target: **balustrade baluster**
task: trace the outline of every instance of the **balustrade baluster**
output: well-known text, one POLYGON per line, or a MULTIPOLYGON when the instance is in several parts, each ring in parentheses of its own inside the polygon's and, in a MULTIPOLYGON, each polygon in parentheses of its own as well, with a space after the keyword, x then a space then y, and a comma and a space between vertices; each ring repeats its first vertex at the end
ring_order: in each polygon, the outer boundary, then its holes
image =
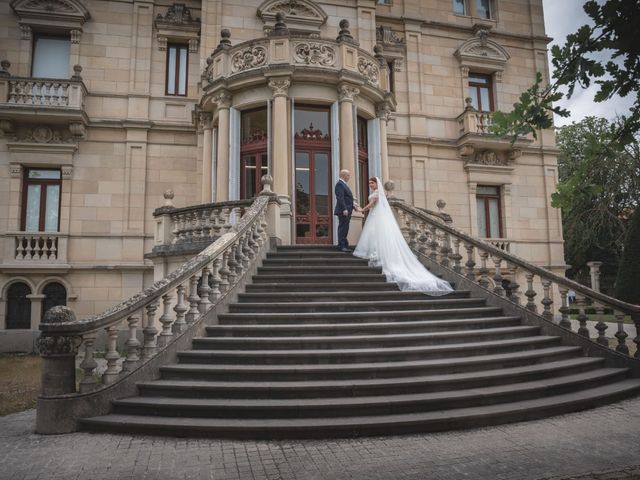
POLYGON ((118 360, 120 359, 120 355, 117 350, 118 327, 114 326, 111 326, 105 329, 107 334, 107 351, 105 355, 105 359, 107 362, 107 367, 102 376, 103 384, 107 385, 116 381, 119 375, 120 371, 118 367, 118 360))
POLYGON ((604 315, 604 308, 599 304, 594 305, 596 315, 598 316, 598 321, 595 326, 595 328, 598 332, 598 337, 596 338, 596 342, 604 346, 609 347, 609 341, 605 333, 608 327, 608 325, 602 320, 604 315))
POLYGON ((201 314, 204 314, 210 308, 211 304, 209 297, 211 290, 209 283, 210 270, 208 266, 205 266, 202 270, 199 288, 198 289, 198 294, 200 298, 198 305, 198 309, 201 314))
POLYGON ((440 264, 443 266, 448 267, 450 263, 449 256, 452 252, 450 244, 450 236, 448 232, 444 231, 442 233, 442 242, 440 250, 441 257, 440 258, 440 264))
POLYGON ((474 268, 476 264, 474 260, 474 246, 471 244, 465 243, 465 249, 467 253, 467 260, 465 264, 466 274, 466 278, 474 282, 475 282, 475 273, 474 268))
POLYGON ((615 349, 616 351, 625 355, 629 355, 629 349, 626 342, 628 335, 624 328, 624 320, 625 316, 624 312, 616 311, 614 312, 617 323, 617 330, 615 334, 618 343, 615 349))
POLYGON ((159 321, 162 325, 162 329, 158 338, 158 343, 160 347, 164 347, 170 343, 173 337, 172 325, 173 321, 171 310, 171 303, 172 297, 169 293, 162 296, 163 308, 163 313, 159 319, 159 321))
POLYGON ((586 308, 587 298, 579 293, 576 298, 576 303, 579 310, 579 314, 577 318, 579 322, 579 327, 577 333, 589 339, 589 331, 587 327, 587 323, 588 317, 586 314, 586 308))
POLYGON ((489 288, 489 282, 488 278, 489 270, 487 267, 487 261, 489 254, 486 252, 480 252, 481 265, 479 269, 480 278, 478 283, 485 288, 489 288))
POLYGON ((212 212, 208 209, 204 209, 201 214, 201 219, 202 239, 208 242, 212 241, 212 230, 211 221, 210 217, 212 212))
POLYGON ((236 258, 236 254, 237 244, 235 243, 230 246, 230 252, 227 264, 229 271, 228 277, 229 287, 230 288, 235 284, 237 276, 237 270, 238 264, 236 258))
POLYGON ((198 288, 199 276, 196 274, 190 278, 190 294, 188 299, 190 303, 190 308, 186 316, 186 322, 190 323, 194 322, 199 315, 199 311, 198 306, 200 299, 197 292, 198 288))
POLYGON ((636 345, 636 351, 634 357, 636 358, 640 358, 640 313, 635 313, 631 315, 636 331, 636 336, 633 341, 636 345))
POLYGON ((553 314, 551 306, 554 304, 550 296, 551 281, 542 278, 541 282, 543 287, 543 299, 540 301, 543 306, 543 311, 542 316, 548 320, 553 322, 553 314))
POLYGON ((526 308, 531 311, 537 312, 537 307, 534 301, 537 294, 533 288, 533 280, 535 275, 532 273, 526 273, 525 275, 527 283, 527 290, 524 295, 527 297, 527 301, 526 308))
POLYGON ((493 292, 500 296, 504 296, 505 292, 502 283, 503 279, 501 271, 501 267, 502 259, 496 256, 491 257, 495 267, 495 272, 493 277, 494 283, 494 287, 493 292))
POLYGON ((80 393, 85 393, 94 390, 97 386, 97 381, 94 375, 95 370, 98 365, 94 357, 93 347, 96 339, 96 333, 92 333, 83 336, 84 358, 78 367, 84 372, 83 379, 80 381, 79 388, 80 393))
POLYGON ((219 298, 221 293, 219 287, 221 280, 219 273, 221 262, 219 255, 213 260, 212 273, 212 286, 210 290, 209 296, 211 303, 215 303, 219 298))
POLYGON ((230 270, 228 267, 230 253, 228 249, 223 252, 223 257, 220 270, 220 283, 219 288, 222 295, 228 290, 229 286, 229 282, 230 270))
POLYGON ((224 219, 224 223, 222 227, 224 231, 224 233, 228 233, 232 228, 231 219, 231 215, 232 209, 228 207, 224 207, 222 211, 223 219, 224 219))
POLYGON ((244 246, 244 242, 246 234, 242 234, 237 242, 236 255, 237 266, 236 269, 237 279, 241 276, 244 270, 245 259, 244 254, 243 248, 244 246))
POLYGON ((154 299, 151 303, 146 306, 146 324, 143 330, 144 343, 143 344, 143 360, 147 360, 153 357, 157 352, 157 340, 156 336, 158 332, 154 321, 156 312, 159 306, 159 302, 158 299, 154 299))
POLYGON ((454 252, 451 256, 452 261, 453 259, 453 269, 456 273, 461 274, 462 268, 461 261, 463 257, 460 253, 460 249, 461 241, 458 237, 453 238, 454 252))
POLYGON ((569 315, 570 309, 568 303, 568 289, 565 287, 560 287, 559 291, 560 293, 562 306, 558 309, 561 315, 561 319, 559 323, 560 326, 569 330, 572 330, 571 323, 569 319, 569 315))
POLYGON ((44 91, 44 100, 43 104, 46 105, 50 105, 51 101, 51 94, 52 84, 51 82, 47 82, 41 84, 44 91))
POLYGON ((403 210, 401 209, 396 209, 396 211, 398 215, 398 223, 400 227, 401 233, 402 233, 404 238, 407 239, 408 237, 408 233, 407 216, 403 210))
POLYGON ((408 246, 413 250, 416 248, 417 244, 417 228, 415 227, 415 223, 412 218, 409 217, 407 220, 407 229, 409 241, 408 239, 408 246))
POLYGON ((509 280, 509 284, 508 299, 517 304, 520 304, 520 295, 519 288, 520 286, 517 282, 517 274, 518 266, 514 264, 508 264, 509 280))
POLYGON ((173 325, 172 329, 175 334, 179 334, 185 331, 187 326, 187 323, 185 319, 185 314, 189 309, 185 303, 185 288, 184 284, 179 284, 176 289, 177 295, 177 299, 176 304, 173 309, 176 314, 176 319, 173 325))
POLYGON ((247 271, 249 267, 251 258, 251 249, 249 245, 252 233, 249 229, 244 236, 244 239, 242 243, 243 261, 243 271, 247 271))
POLYGON ((417 239, 417 251, 423 254, 427 255, 428 249, 427 243, 429 239, 427 231, 427 224, 425 221, 421 221, 419 225, 419 235, 417 239))
POLYGON ((129 333, 128 338, 125 343, 127 353, 125 361, 123 363, 123 370, 128 372, 134 370, 140 361, 139 353, 140 343, 137 337, 137 329, 139 325, 139 317, 135 315, 132 315, 127 318, 129 333))
POLYGON ((437 228, 435 225, 430 227, 430 239, 429 248, 430 246, 429 254, 429 258, 437 262, 438 239, 437 238, 437 228))

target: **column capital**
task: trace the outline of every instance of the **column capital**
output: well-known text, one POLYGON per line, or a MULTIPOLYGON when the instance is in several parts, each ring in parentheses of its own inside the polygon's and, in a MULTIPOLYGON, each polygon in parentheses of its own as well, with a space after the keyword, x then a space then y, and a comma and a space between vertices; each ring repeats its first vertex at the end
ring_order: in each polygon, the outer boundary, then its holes
POLYGON ((347 84, 341 84, 338 86, 339 102, 353 102, 354 99, 360 92, 359 88, 353 85, 347 84))
POLYGON ((277 78, 269 80, 268 84, 269 88, 271 88, 273 92, 273 97, 284 96, 286 97, 288 94, 288 90, 291 84, 290 78, 277 78))
POLYGON ((212 128, 212 121, 213 117, 212 112, 203 111, 199 111, 201 112, 198 112, 198 122, 201 127, 205 129, 212 128))
POLYGON ((386 123, 389 119, 392 112, 390 106, 385 103, 381 104, 376 105, 376 115, 379 119, 385 121, 386 123))
POLYGON ((226 90, 221 90, 212 97, 212 101, 216 104, 218 109, 229 109, 231 106, 232 97, 230 93, 226 90))

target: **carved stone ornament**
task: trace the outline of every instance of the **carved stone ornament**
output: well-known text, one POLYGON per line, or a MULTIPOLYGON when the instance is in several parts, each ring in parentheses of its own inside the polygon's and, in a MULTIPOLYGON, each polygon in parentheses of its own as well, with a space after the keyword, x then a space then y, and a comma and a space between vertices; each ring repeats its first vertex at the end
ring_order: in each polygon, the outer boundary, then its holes
POLYGON ((338 87, 339 99, 340 102, 346 101, 353 102, 355 96, 359 94, 360 92, 359 88, 347 84, 343 84, 338 87))
POLYGON ((488 38, 489 31, 485 29, 479 29, 475 36, 465 42, 458 48, 454 54, 462 64, 467 66, 484 65, 494 66, 502 69, 511 56, 508 53, 502 46, 488 38))
POLYGON ((509 162, 507 158, 501 155, 499 155, 495 152, 490 150, 483 150, 485 151, 478 152, 473 156, 467 157, 466 163, 470 163, 478 165, 497 166, 508 166, 509 162))
POLYGON ((218 109, 227 109, 231 107, 232 96, 226 91, 221 91, 212 97, 213 102, 216 103, 218 109))
POLYGON ((232 71, 237 72, 258 67, 266 64, 267 58, 267 51, 265 47, 259 46, 250 46, 237 52, 232 56, 231 63, 232 71))
POLYGON ((312 42, 304 42, 296 45, 294 49, 294 56, 296 63, 301 63, 309 65, 328 66, 334 66, 336 58, 335 50, 330 46, 325 44, 312 42))
POLYGON ((30 27, 32 25, 50 25, 54 22, 64 27, 81 30, 82 25, 90 18, 90 14, 81 0, 14 0, 9 4, 19 18, 23 36, 30 35, 25 32, 25 27, 30 27))
POLYGON ((82 341, 81 336, 49 336, 41 335, 36 342, 36 347, 41 356, 55 356, 59 355, 66 356, 75 356, 82 341))
POLYGON ((158 47, 159 51, 166 51, 168 38, 177 39, 189 43, 189 51, 193 53, 197 52, 199 43, 200 23, 200 18, 194 18, 191 13, 190 9, 183 3, 175 3, 169 6, 164 16, 158 12, 154 24, 157 31, 158 47))
POLYGON ((166 14, 163 15, 159 13, 156 18, 156 25, 176 25, 181 26, 185 25, 200 26, 200 18, 193 18, 190 9, 186 7, 186 5, 182 3, 175 3, 168 7, 166 14))
POLYGON ((11 163, 10 166, 10 177, 13 178, 21 178, 22 174, 22 168, 21 164, 11 163))
POLYGON ((309 127, 302 129, 300 132, 296 132, 295 137, 296 139, 315 140, 329 140, 330 138, 329 134, 324 134, 321 130, 314 127, 312 123, 310 123, 309 127))
POLYGON ((288 94, 288 90, 291 84, 290 79, 273 79, 269 81, 268 86, 272 89, 274 97, 279 96, 285 96, 288 94))
POLYGON ((61 168, 62 178, 65 179, 71 179, 73 174, 73 166, 71 165, 63 165, 61 168))
POLYGON ((15 141, 27 143, 50 144, 64 144, 75 143, 69 132, 61 129, 53 129, 47 126, 37 126, 33 128, 23 128, 18 130, 13 137, 15 141))
POLYGON ((378 83, 379 75, 380 70, 378 66, 372 61, 365 57, 361 56, 358 59, 358 70, 360 74, 364 76, 369 83, 376 84, 378 83))
POLYGON ((390 107, 385 103, 385 104, 378 105, 376 108, 376 117, 386 122, 388 121, 392 112, 390 107))
POLYGON ((320 28, 326 21, 328 16, 319 5, 310 0, 266 0, 258 7, 257 12, 258 17, 263 21, 265 30, 272 30, 276 21, 276 15, 281 14, 283 15, 282 21, 286 24, 289 30, 298 33, 307 33, 305 34, 319 33, 320 28))
POLYGON ((198 121, 200 126, 202 127, 206 127, 210 125, 213 117, 212 112, 203 111, 199 111, 198 114, 198 121))
POLYGON ((402 35, 392 29, 391 27, 380 25, 376 27, 376 39, 377 41, 387 45, 405 45, 405 40, 402 35))

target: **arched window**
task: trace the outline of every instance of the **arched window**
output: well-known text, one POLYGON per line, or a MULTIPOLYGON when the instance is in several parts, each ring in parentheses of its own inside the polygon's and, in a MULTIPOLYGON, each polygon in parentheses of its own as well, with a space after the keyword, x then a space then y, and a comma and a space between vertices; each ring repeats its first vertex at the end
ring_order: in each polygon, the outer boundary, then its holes
POLYGON ((26 296, 31 294, 31 290, 29 286, 22 282, 15 282, 8 288, 7 295, 6 329, 31 329, 31 300, 26 296))
POLYGON ((62 305, 66 305, 67 293, 65 288, 61 283, 53 282, 46 285, 42 291, 42 292, 45 297, 43 300, 42 311, 42 315, 43 319, 46 311, 55 306, 62 305))

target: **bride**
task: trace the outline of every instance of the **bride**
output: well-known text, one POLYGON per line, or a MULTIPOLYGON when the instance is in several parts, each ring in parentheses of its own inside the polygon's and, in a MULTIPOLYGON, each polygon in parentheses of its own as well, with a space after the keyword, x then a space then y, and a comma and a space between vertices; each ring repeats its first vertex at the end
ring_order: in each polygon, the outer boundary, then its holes
POLYGON ((417 259, 406 243, 387 200, 379 178, 371 177, 368 182, 372 192, 369 198, 369 202, 364 208, 359 208, 359 212, 371 211, 366 221, 359 241, 353 253, 354 256, 368 259, 371 265, 380 266, 388 281, 397 283, 400 289, 404 291, 417 291, 432 295, 445 295, 453 290, 449 283, 436 277, 425 268, 417 259))

